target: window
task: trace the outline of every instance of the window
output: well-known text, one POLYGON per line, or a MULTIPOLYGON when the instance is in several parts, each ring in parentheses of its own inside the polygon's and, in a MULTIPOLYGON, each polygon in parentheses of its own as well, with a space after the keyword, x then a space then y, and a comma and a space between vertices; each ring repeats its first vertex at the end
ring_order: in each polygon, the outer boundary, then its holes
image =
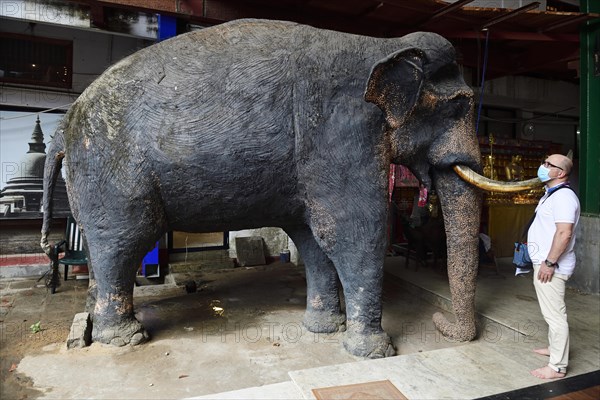
POLYGON ((72 42, 68 41, 7 33, 0 33, 0 82, 49 86, 53 87, 72 88, 72 42))

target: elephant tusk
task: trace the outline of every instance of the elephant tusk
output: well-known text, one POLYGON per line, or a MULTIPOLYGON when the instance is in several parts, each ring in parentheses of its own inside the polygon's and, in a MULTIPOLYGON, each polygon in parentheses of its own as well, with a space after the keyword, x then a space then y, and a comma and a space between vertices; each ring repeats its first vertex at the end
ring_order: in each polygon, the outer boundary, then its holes
POLYGON ((493 180, 478 174, 468 167, 461 165, 455 165, 453 168, 456 173, 464 180, 469 183, 484 190, 496 192, 518 192, 537 188, 541 186, 542 182, 537 178, 524 181, 514 182, 505 182, 493 180))

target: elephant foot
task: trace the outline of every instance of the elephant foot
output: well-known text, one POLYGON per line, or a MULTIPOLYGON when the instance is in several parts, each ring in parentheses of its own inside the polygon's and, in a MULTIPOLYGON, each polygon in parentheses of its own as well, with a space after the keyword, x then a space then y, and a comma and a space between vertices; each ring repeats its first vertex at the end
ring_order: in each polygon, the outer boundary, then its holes
POLYGON ((433 322, 437 330, 441 332, 444 337, 458 341, 471 341, 476 337, 477 331, 475 322, 467 324, 452 323, 441 313, 438 312, 433 315, 433 322))
POLYGON ((364 333, 348 330, 345 335, 344 346, 347 351, 356 356, 374 359, 394 356, 396 351, 389 336, 384 332, 364 333))
POLYGON ((323 311, 307 310, 304 317, 303 322, 304 326, 311 332, 316 333, 325 333, 344 332, 346 329, 345 323, 346 319, 345 314, 339 313, 335 313, 323 311))
POLYGON ((149 340, 150 336, 139 321, 132 317, 131 319, 125 320, 117 324, 105 325, 98 324, 95 320, 92 332, 92 341, 108 344, 120 347, 128 344, 133 346, 141 344, 149 340))

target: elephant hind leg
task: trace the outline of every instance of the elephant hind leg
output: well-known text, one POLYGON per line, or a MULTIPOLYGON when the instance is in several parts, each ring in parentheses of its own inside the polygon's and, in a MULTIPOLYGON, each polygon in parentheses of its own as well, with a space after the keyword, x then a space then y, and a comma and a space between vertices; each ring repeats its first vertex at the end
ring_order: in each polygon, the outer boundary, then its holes
POLYGON ((134 316, 133 303, 133 289, 140 258, 136 251, 128 252, 124 247, 111 249, 110 246, 100 246, 91 244, 90 253, 95 270, 95 289, 96 295, 93 313, 93 320, 92 341, 121 346, 128 344, 136 345, 145 341, 150 338, 142 325, 134 316))
POLYGON ((93 320, 92 341, 121 346, 129 344, 136 345, 149 340, 149 335, 141 324, 134 316, 133 301, 133 292, 136 274, 143 257, 152 247, 159 235, 155 230, 137 226, 119 231, 99 232, 93 235, 88 235, 89 253, 94 272, 96 297, 93 312, 93 320))
POLYGON ((335 268, 332 262, 318 245, 309 227, 295 228, 286 230, 298 248, 305 265, 307 285, 307 306, 303 323, 309 331, 317 333, 330 333, 345 330, 345 315, 341 312, 339 290, 339 282, 335 268))

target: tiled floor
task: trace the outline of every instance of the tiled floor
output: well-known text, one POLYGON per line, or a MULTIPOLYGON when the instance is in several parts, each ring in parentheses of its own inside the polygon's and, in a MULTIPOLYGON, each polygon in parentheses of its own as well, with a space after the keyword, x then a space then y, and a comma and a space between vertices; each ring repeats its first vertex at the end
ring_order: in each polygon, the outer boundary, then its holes
MULTIPOLYGON (((408 399, 459 399, 487 397, 497 399, 543 398, 577 392, 583 388, 595 393, 589 385, 598 382, 600 366, 600 344, 598 340, 600 329, 600 300, 598 296, 580 294, 573 290, 568 291, 566 299, 571 327, 571 362, 567 379, 548 383, 530 375, 529 371, 545 364, 548 359, 531 352, 546 343, 547 328, 540 313, 530 276, 515 277, 510 260, 500 260, 500 275, 491 270, 483 270, 478 278, 477 309, 480 314, 480 336, 472 342, 445 348, 431 348, 386 359, 361 361, 290 372, 290 377, 306 399, 315 398, 311 389, 385 380, 390 380, 408 399)), ((406 269, 402 260, 389 258, 386 265, 387 281, 393 281, 417 297, 425 298, 444 309, 450 309, 449 290, 446 277, 430 268, 406 269)), ((420 333, 424 339, 436 335, 434 331, 425 330, 420 333)), ((243 397, 243 392, 237 392, 237 396, 243 397)), ((205 398, 220 398, 216 395, 205 398)))

